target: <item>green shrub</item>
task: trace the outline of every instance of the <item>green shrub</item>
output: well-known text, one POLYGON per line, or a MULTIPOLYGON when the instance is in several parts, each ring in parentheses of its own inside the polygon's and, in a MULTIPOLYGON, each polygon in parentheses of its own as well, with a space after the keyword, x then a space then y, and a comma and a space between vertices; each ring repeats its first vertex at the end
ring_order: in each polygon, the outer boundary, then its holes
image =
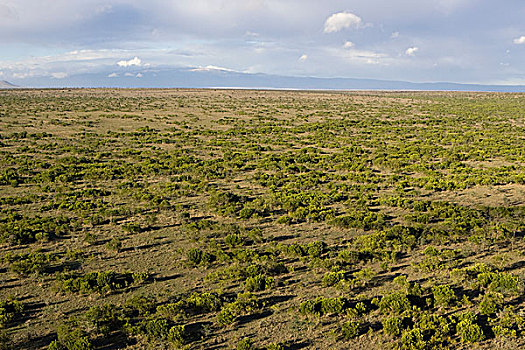
POLYGON ((59 274, 57 277, 57 281, 59 288, 65 292, 82 293, 89 293, 93 292, 106 293, 120 289, 126 288, 133 283, 139 283, 146 280, 148 275, 142 273, 138 275, 130 273, 117 273, 113 271, 102 271, 100 272, 91 272, 83 276, 75 273, 71 274, 59 274))
POLYGON ((247 207, 243 207, 239 212, 238 214, 241 219, 248 219, 252 217, 256 212, 255 209, 247 207))
POLYGON ((254 350, 255 348, 252 344, 250 340, 246 338, 239 340, 236 345, 236 350, 254 350))
POLYGON ((189 250, 187 254, 187 258, 190 264, 195 266, 198 265, 206 265, 212 262, 214 257, 209 253, 197 248, 194 248, 189 250))
POLYGON ((71 232, 71 220, 63 217, 35 217, 31 218, 18 215, 13 215, 0 221, 0 243, 8 242, 12 244, 22 244, 31 243, 37 241, 48 241, 53 238, 65 236, 71 232))
POLYGON ((253 277, 249 277, 246 279, 245 286, 246 291, 251 292, 264 291, 262 290, 270 289, 274 284, 274 279, 271 277, 266 276, 261 274, 258 275, 253 277))
POLYGON ((143 322, 142 329, 143 333, 152 339, 167 339, 168 335, 170 331, 169 321, 165 319, 154 319, 148 320, 143 322))
POLYGON ((499 325, 495 325, 491 327, 492 332, 493 332, 495 337, 514 338, 516 338, 518 333, 515 329, 513 329, 507 328, 499 325))
POLYGON ((233 309, 229 307, 224 307, 217 315, 217 322, 222 325, 227 325, 233 323, 236 317, 236 314, 233 309))
POLYGON ((442 348, 446 346, 450 335, 453 328, 454 321, 447 317, 440 315, 433 314, 426 312, 421 315, 420 320, 415 323, 414 328, 419 328, 423 334, 427 344, 429 348, 442 348))
POLYGON ((204 312, 217 311, 221 309, 223 303, 219 295, 215 293, 203 292, 205 293, 193 293, 190 297, 186 299, 186 307, 197 311, 204 312))
POLYGON ((489 315, 496 314, 500 309, 504 301, 504 296, 500 293, 493 292, 489 292, 485 294, 480 304, 480 310, 481 314, 485 315, 489 315))
POLYGON ((403 323, 401 318, 396 316, 395 316, 384 319, 382 322, 383 328, 383 329, 385 333, 391 336, 399 336, 401 333, 403 329, 402 324, 403 323))
POLYGON ((110 240, 110 241, 106 243, 106 247, 107 249, 112 251, 119 252, 122 247, 122 243, 120 239, 116 237, 115 237, 110 240))
POLYGON ((307 251, 308 255, 312 258, 319 258, 324 253, 326 248, 326 244, 324 242, 320 241, 316 241, 309 243, 307 247, 307 251))
POLYGON ((149 279, 149 274, 144 272, 135 272, 131 275, 133 283, 133 284, 137 284, 135 285, 141 284, 145 282, 149 279))
POLYGON ((224 305, 221 310, 217 315, 217 322, 222 325, 225 325, 233 323, 236 317, 245 314, 251 313, 260 308, 260 303, 256 296, 249 292, 245 293, 239 294, 238 293, 237 298, 234 302, 224 305))
POLYGON ((16 320, 22 314, 24 307, 22 303, 14 299, 8 299, 0 302, 0 328, 4 328, 16 320))
POLYGON ((347 300, 344 298, 323 298, 321 301, 321 313, 324 314, 341 314, 348 306, 347 300))
POLYGON ((347 339, 351 339, 355 338, 359 336, 360 330, 360 323, 355 321, 348 321, 344 323, 343 324, 341 328, 341 332, 344 338, 347 339))
POLYGON ((506 306, 502 312, 498 313, 497 317, 489 320, 489 322, 495 335, 498 336, 509 336, 513 337, 524 334, 525 322, 525 318, 521 315, 515 312, 513 306, 506 306))
POLYGON ((341 281, 345 281, 345 272, 343 271, 336 271, 334 272, 328 272, 323 276, 322 283, 324 287, 332 286, 337 284, 341 281))
POLYGON ((389 313, 400 314, 407 311, 411 310, 411 305, 406 295, 399 293, 392 293, 382 297, 378 304, 381 313, 385 314, 389 313))
POLYGON ((399 344, 399 348, 403 350, 421 350, 426 348, 426 343, 423 338, 423 335, 420 329, 415 328, 413 329, 404 331, 399 344))
POLYGON ((170 328, 167 335, 167 340, 175 346, 180 347, 185 344, 187 340, 185 339, 187 338, 186 329, 184 325, 177 325, 170 328))
POLYGON ((364 268, 353 274, 355 278, 354 283, 359 284, 362 286, 366 286, 377 274, 370 268, 364 268))
POLYGON ((280 343, 271 343, 264 348, 267 350, 284 350, 286 349, 284 345, 280 343))
POLYGON ((448 307, 452 305, 456 300, 456 296, 454 292, 450 286, 446 285, 440 285, 436 286, 432 286, 432 292, 434 297, 435 307, 448 307))
POLYGON ((131 233, 138 233, 142 232, 142 227, 137 223, 127 223, 122 225, 122 229, 126 232, 131 233))
POLYGON ((242 237, 237 234, 230 234, 226 236, 224 240, 226 245, 227 245, 232 248, 235 247, 242 245, 242 237))
POLYGON ((341 314, 349 308, 349 304, 346 298, 341 297, 337 298, 324 298, 320 297, 313 300, 309 300, 305 301, 300 304, 299 309, 300 313, 307 315, 310 314, 318 316, 331 313, 336 314, 341 314))
POLYGON ((156 308, 156 301, 155 297, 151 295, 147 295, 139 294, 140 295, 135 295, 126 300, 125 305, 126 309, 128 309, 135 313, 142 316, 146 316, 154 312, 156 308))
POLYGON ((106 336, 111 332, 120 329, 124 323, 124 319, 120 309, 110 304, 108 305, 98 306, 94 306, 89 309, 84 315, 84 316, 94 327, 97 332, 102 334, 106 336))
POLYGON ((395 277, 393 281, 406 295, 411 295, 419 297, 422 295, 423 291, 420 285, 416 282, 409 282, 406 275, 402 275, 395 277))
POLYGON ((484 339, 484 334, 480 326, 476 322, 476 316, 469 312, 468 312, 460 316, 460 320, 456 326, 456 330, 461 339, 465 343, 472 343, 480 341, 484 339))
POLYGON ((57 332, 57 340, 51 343, 48 348, 49 349, 84 350, 89 350, 93 349, 93 347, 90 339, 86 332, 79 327, 77 321, 71 320, 59 326, 57 332))
POLYGON ((517 294, 520 289, 520 282, 519 277, 503 272, 485 272, 478 274, 477 279, 478 283, 483 287, 487 287, 489 291, 505 294, 517 294))
POLYGON ((22 275, 36 274, 40 274, 45 273, 49 271, 53 263, 59 260, 57 255, 52 253, 44 253, 40 250, 36 250, 36 251, 28 253, 18 253, 20 254, 7 253, 4 257, 3 261, 9 264, 9 269, 12 271, 22 275))
POLYGON ((0 330, 0 350, 11 350, 13 349, 12 344, 12 340, 8 333, 6 331, 2 330, 0 330))

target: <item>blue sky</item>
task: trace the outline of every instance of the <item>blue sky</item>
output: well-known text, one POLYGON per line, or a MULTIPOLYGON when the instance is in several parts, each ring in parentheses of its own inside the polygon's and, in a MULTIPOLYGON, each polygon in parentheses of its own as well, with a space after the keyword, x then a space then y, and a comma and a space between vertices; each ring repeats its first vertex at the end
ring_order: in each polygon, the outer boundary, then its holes
POLYGON ((451 82, 493 84, 525 84, 525 0, 346 0, 321 1, 317 0, 132 0, 0 0, 0 80, 8 80, 23 85, 25 80, 41 77, 67 82, 68 78, 78 74, 97 73, 116 77, 128 75, 140 79, 143 71, 162 67, 207 70, 223 69, 249 73, 261 73, 298 76, 366 78, 423 82, 447 81, 451 82))

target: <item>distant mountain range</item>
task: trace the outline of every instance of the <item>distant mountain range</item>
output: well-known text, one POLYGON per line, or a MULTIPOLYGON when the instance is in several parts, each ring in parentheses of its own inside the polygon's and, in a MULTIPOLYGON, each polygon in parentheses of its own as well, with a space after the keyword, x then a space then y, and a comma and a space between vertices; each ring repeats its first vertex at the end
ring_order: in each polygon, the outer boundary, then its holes
MULTIPOLYGON (((137 67, 132 70, 128 69, 120 69, 96 73, 72 75, 62 79, 50 77, 37 77, 27 78, 18 82, 21 86, 39 88, 84 87, 148 88, 232 88, 275 89, 338 90, 422 90, 445 91, 483 91, 506 92, 525 92, 525 85, 494 85, 464 84, 443 82, 421 83, 369 79, 304 77, 242 73, 216 67, 196 68, 166 68, 148 69, 137 67)), ((9 83, 3 82, 11 87, 16 87, 9 83)))
POLYGON ((1 81, 0 82, 0 89, 6 89, 17 88, 18 86, 11 83, 7 81, 3 80, 1 81))

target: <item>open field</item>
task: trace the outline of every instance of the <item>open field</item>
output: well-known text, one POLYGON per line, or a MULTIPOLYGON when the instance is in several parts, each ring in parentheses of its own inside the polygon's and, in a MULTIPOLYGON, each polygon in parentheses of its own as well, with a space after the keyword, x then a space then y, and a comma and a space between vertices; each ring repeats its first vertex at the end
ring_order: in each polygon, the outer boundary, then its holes
POLYGON ((392 92, 307 92, 210 90, 18 90, 0 91, 0 349, 249 349, 362 349, 525 348, 525 237, 525 94, 392 92))

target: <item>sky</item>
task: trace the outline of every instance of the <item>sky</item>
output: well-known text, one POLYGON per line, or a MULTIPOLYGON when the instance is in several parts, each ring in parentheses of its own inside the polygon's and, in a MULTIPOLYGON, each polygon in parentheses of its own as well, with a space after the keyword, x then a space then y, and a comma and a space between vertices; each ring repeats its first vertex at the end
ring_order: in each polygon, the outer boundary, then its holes
POLYGON ((68 78, 81 74, 104 74, 105 78, 129 76, 139 79, 150 69, 218 70, 291 76, 362 78, 419 82, 446 82, 492 84, 525 84, 525 0, 326 0, 105 0, 0 0, 0 79, 23 85, 25 80, 41 77, 67 82, 68 78))

